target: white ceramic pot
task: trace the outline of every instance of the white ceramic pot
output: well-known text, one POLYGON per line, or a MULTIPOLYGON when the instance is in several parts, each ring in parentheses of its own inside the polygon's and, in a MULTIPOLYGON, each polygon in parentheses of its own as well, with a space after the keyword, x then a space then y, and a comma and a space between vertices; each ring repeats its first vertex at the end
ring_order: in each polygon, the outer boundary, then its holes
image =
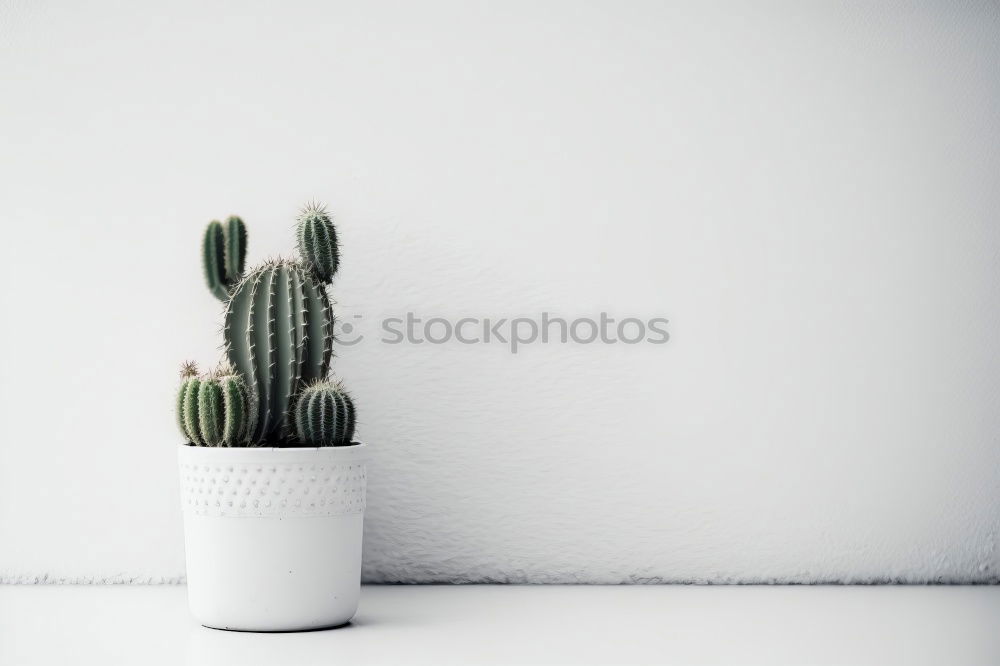
POLYGON ((357 444, 347 447, 301 448, 219 448, 181 445, 179 449, 180 481, 184 521, 189 605, 195 618, 206 627, 252 631, 294 631, 336 626, 348 622, 356 612, 359 598, 366 483, 366 444, 357 444))

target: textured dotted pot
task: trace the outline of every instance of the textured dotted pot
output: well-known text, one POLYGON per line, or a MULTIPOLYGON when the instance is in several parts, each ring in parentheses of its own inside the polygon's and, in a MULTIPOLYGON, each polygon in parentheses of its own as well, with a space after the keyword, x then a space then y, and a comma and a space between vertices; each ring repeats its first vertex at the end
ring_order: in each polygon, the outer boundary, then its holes
POLYGON ((336 626, 348 622, 356 612, 359 597, 366 482, 366 444, 357 444, 347 447, 307 448, 223 448, 183 446, 179 448, 180 483, 184 520, 189 608, 201 624, 214 628, 253 631, 294 631, 336 626))

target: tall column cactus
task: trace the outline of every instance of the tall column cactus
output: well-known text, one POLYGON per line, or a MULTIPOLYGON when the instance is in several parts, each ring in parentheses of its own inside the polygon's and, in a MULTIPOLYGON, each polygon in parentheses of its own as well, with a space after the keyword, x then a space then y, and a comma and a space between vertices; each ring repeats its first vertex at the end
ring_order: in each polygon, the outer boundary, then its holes
POLYGON ((304 384, 325 377, 328 372, 332 351, 334 319, 331 306, 324 287, 296 262, 277 260, 266 264, 250 272, 234 290, 226 308, 224 333, 228 360, 253 388, 258 406, 258 422, 250 440, 256 443, 287 435, 286 416, 293 397, 304 384))

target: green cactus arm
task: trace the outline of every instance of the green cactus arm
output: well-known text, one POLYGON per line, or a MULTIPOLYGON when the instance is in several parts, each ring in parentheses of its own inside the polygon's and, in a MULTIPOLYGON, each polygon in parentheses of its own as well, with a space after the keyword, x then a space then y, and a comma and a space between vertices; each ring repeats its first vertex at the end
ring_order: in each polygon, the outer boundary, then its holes
POLYGON ((202 254, 204 274, 208 287, 217 298, 224 301, 229 297, 226 281, 225 268, 224 231, 220 222, 212 221, 206 228, 203 241, 202 254))
POLYGON ((238 216, 230 216, 227 220, 224 230, 224 269, 226 285, 230 289, 236 285, 242 277, 245 263, 247 240, 246 226, 238 216))
POLYGON ((310 269, 323 284, 331 282, 339 267, 339 246, 335 227, 324 206, 312 202, 303 209, 297 219, 296 237, 299 251, 304 265, 310 269))

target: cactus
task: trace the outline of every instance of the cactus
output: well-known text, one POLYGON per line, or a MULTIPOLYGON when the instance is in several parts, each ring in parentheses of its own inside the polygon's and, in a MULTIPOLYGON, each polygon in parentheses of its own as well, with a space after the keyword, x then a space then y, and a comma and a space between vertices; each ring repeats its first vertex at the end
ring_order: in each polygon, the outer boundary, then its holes
POLYGON ((329 214, 322 205, 310 204, 301 211, 296 232, 302 261, 271 260, 243 275, 247 236, 245 226, 239 217, 230 217, 224 225, 214 220, 206 229, 203 250, 206 280, 214 295, 225 302, 224 348, 229 367, 201 377, 193 363, 185 364, 177 400, 178 426, 187 440, 195 445, 226 446, 284 445, 297 440, 316 446, 349 445, 354 431, 354 405, 340 385, 326 381, 332 355, 334 317, 326 289, 339 265, 337 234, 329 214), (295 426, 295 408, 299 406, 312 421, 302 421, 300 429, 295 426))
POLYGON ((182 434, 186 440, 196 443, 189 433, 186 418, 186 412, 185 407, 187 400, 189 391, 193 389, 195 397, 197 394, 197 385, 201 382, 198 378, 198 369, 196 364, 192 361, 187 361, 182 364, 181 373, 181 384, 177 396, 176 411, 178 426, 182 434))
POLYGON ((311 268, 318 280, 323 283, 330 283, 339 266, 339 251, 336 231, 332 221, 324 206, 312 202, 304 208, 297 219, 296 235, 299 252, 305 265, 311 268))
POLYGON ((307 386, 296 399, 291 418, 298 441, 309 446, 346 446, 352 443, 355 425, 355 410, 352 399, 339 382, 320 381, 307 386))
POLYGON ((241 446, 247 443, 253 426, 251 405, 244 380, 226 365, 209 375, 199 378, 195 364, 188 362, 182 368, 182 382, 178 393, 177 406, 178 423, 182 433, 194 445, 217 446, 241 446))
POLYGON ((305 384, 326 377, 332 355, 333 325, 332 309, 324 287, 296 262, 275 259, 252 271, 236 286, 226 308, 224 333, 226 352, 230 363, 246 380, 252 391, 258 415, 256 426, 250 437, 252 443, 284 439, 289 433, 287 414, 294 396, 305 384))
POLYGON ((247 238, 245 226, 240 217, 230 216, 224 225, 217 221, 212 221, 206 229, 203 242, 203 264, 205 277, 209 288, 216 297, 223 301, 227 301, 231 290, 241 279, 245 261, 247 238))

